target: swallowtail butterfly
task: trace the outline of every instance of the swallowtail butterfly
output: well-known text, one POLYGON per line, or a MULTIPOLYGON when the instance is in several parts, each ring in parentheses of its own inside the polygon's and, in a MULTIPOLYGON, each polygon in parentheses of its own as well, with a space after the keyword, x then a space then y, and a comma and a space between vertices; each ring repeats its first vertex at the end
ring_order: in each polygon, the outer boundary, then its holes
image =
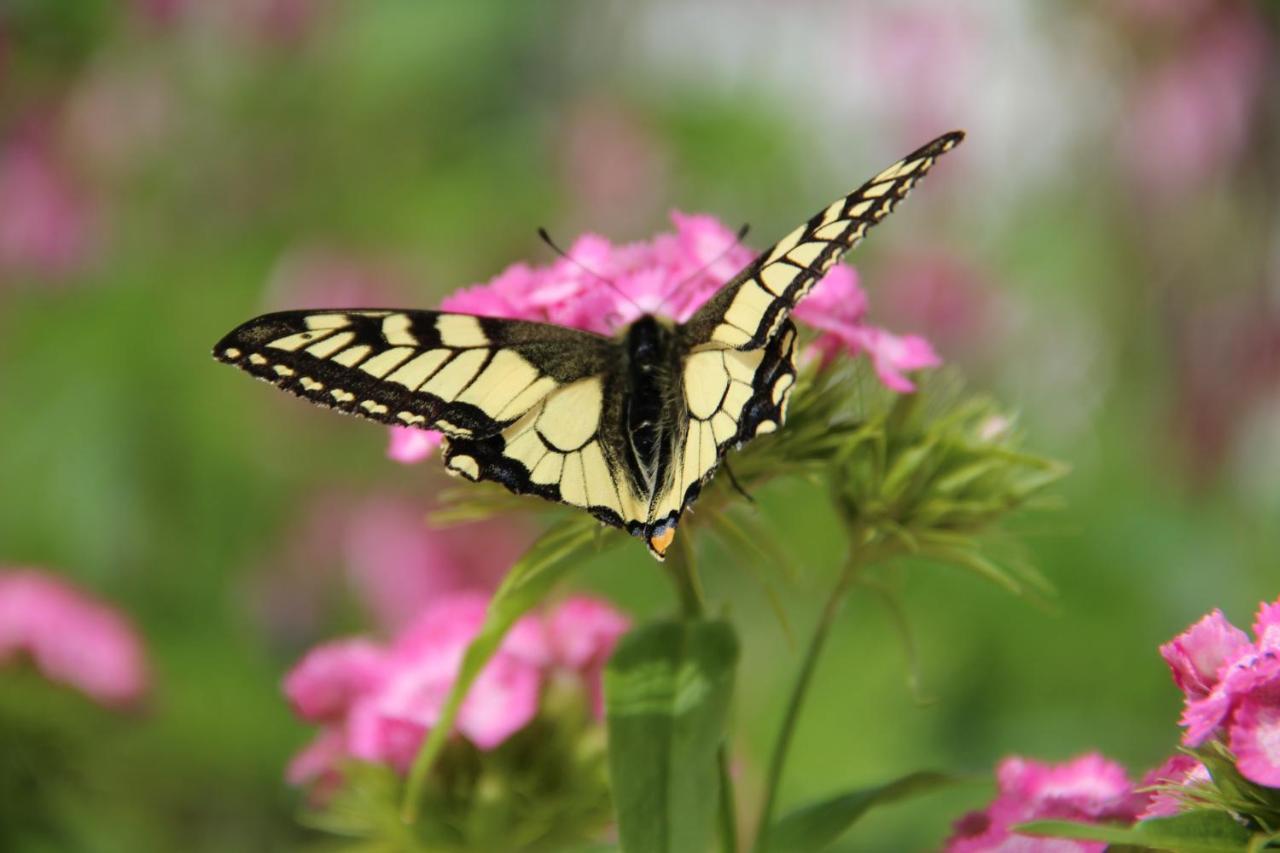
POLYGON ((964 139, 958 130, 924 145, 801 224, 730 280, 683 325, 644 315, 614 338, 547 324, 431 311, 397 309, 289 311, 264 315, 240 325, 217 344, 213 356, 309 401, 387 424, 436 429, 446 434, 442 457, 449 471, 474 481, 495 481, 516 494, 531 494, 585 509, 599 520, 643 538, 652 554, 661 560, 673 540, 676 525, 729 450, 782 425, 795 377, 795 328, 788 315, 814 284, 912 189, 939 157, 964 139))

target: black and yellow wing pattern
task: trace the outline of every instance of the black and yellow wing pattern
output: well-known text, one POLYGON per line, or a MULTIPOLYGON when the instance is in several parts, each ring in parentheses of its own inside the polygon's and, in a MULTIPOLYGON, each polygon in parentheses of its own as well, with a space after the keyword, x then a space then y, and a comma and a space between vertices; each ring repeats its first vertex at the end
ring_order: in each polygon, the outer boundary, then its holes
POLYGON ((447 437, 442 456, 450 472, 585 509, 602 521, 643 537, 656 557, 663 557, 682 513, 692 504, 729 449, 782 425, 795 376, 794 351, 796 335, 789 313, 818 280, 909 192, 940 156, 960 142, 964 134, 953 131, 915 151, 805 222, 745 267, 682 326, 643 316, 614 339, 553 325, 441 312, 387 309, 291 311, 268 314, 240 325, 215 346, 214 357, 312 402, 387 424, 440 430, 447 437))

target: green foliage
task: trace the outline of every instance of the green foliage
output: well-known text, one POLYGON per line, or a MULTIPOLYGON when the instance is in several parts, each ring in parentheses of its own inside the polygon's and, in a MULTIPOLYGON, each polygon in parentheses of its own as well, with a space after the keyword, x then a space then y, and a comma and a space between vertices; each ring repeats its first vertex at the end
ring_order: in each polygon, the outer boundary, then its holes
POLYGON ((880 805, 896 802, 933 791, 938 788, 957 783, 956 777, 934 772, 916 772, 879 786, 852 791, 801 807, 780 818, 769 831, 768 849, 780 853, 823 850, 830 846, 869 810, 880 805))
POLYGON ((556 851, 594 839, 612 816, 604 744, 598 728, 588 726, 585 697, 576 697, 579 713, 547 712, 492 751, 482 751, 459 739, 449 740, 438 754, 419 802, 420 820, 407 824, 396 807, 403 780, 387 766, 350 762, 344 765, 342 782, 330 799, 301 815, 305 825, 347 840, 358 849, 386 853, 495 850, 556 851))
POLYGON ((720 791, 716 756, 723 741, 738 654, 738 642, 730 624, 717 621, 661 621, 642 626, 623 638, 605 673, 609 742, 609 764, 621 840, 627 853, 679 853, 706 850, 713 835, 720 791))
POLYGON ((1172 817, 1147 820, 1125 827, 1075 823, 1067 821, 1037 821, 1019 825, 1013 829, 1023 834, 1105 842, 1117 849, 1166 850, 1178 853, 1248 853, 1266 848, 1273 837, 1254 833, 1223 811, 1198 810, 1183 813, 1172 817))

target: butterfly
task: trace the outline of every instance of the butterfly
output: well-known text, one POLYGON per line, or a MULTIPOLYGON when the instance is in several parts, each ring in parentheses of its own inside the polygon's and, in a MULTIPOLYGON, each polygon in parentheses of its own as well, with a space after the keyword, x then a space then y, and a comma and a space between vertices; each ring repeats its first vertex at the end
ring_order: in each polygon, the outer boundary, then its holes
POLYGON ((530 494, 584 509, 601 521, 644 539, 650 552, 661 561, 672 543, 677 523, 715 472, 728 450, 782 426, 795 379, 796 329, 788 315, 815 283, 909 192, 941 156, 965 137, 955 130, 919 148, 801 224, 732 278, 682 325, 651 315, 641 316, 613 338, 549 324, 433 311, 395 309, 287 311, 264 315, 240 325, 215 345, 214 357, 312 402, 387 424, 439 430, 446 436, 441 455, 448 471, 473 481, 493 481, 518 494, 530 494))

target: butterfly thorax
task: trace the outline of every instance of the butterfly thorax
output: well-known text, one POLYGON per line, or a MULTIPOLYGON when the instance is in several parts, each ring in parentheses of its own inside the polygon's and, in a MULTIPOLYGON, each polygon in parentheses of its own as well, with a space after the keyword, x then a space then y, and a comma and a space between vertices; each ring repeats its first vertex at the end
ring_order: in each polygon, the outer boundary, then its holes
POLYGON ((679 421, 674 412, 680 401, 670 390, 680 386, 672 380, 679 375, 680 359, 675 330, 656 317, 646 314, 627 327, 623 337, 623 350, 625 354, 626 402, 623 411, 622 431, 627 438, 627 456, 628 468, 637 492, 642 495, 651 496, 665 468, 671 445, 669 432, 679 421))

